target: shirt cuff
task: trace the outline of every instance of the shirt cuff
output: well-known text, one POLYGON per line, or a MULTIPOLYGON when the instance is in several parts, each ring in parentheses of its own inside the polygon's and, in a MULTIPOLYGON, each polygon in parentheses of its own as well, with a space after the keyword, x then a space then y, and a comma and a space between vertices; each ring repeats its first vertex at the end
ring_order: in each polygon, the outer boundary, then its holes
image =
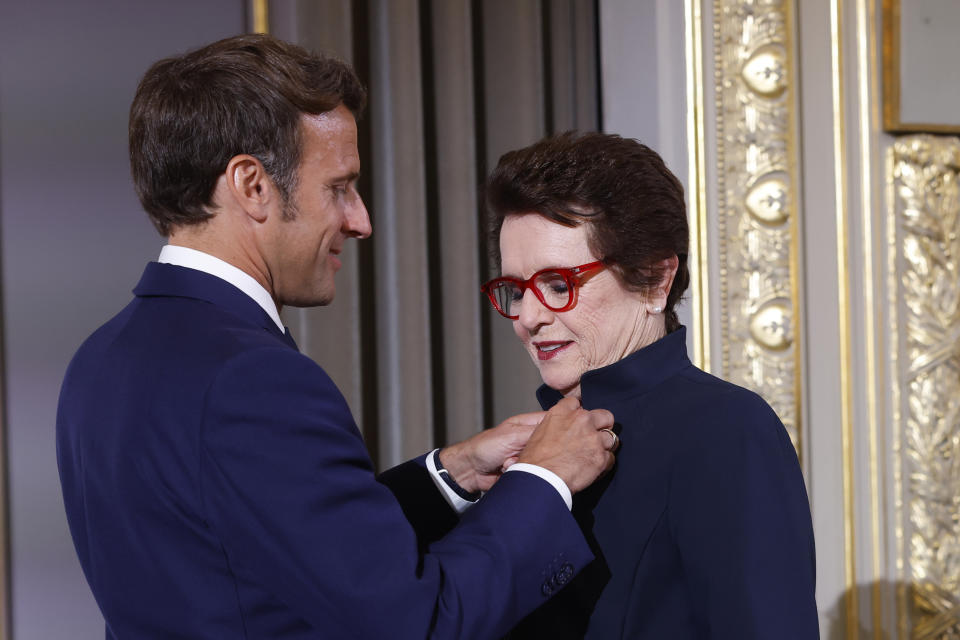
POLYGON ((508 468, 505 472, 520 471, 530 473, 539 477, 551 484, 561 496, 565 503, 568 509, 572 509, 572 495, 568 487, 562 479, 550 470, 540 466, 527 463, 515 463, 508 468))
POLYGON ((426 466, 429 474, 434 483, 439 490, 446 501, 457 514, 462 514, 477 502, 469 501, 462 498, 444 481, 439 472, 434 461, 434 457, 440 449, 435 449, 426 456, 426 466))

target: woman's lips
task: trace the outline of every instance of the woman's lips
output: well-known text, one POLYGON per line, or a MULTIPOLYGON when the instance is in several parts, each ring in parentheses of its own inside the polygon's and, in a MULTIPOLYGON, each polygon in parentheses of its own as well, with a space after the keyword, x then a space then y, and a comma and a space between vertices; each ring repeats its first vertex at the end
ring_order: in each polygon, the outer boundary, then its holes
POLYGON ((544 361, 549 360, 555 357, 572 343, 572 341, 550 341, 535 343, 534 345, 537 351, 537 356, 540 361, 544 361))

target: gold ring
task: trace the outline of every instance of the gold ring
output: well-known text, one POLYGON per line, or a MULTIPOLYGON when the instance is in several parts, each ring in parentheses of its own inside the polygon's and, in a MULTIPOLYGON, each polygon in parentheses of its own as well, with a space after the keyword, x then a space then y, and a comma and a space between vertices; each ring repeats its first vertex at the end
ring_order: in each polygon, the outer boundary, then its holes
POLYGON ((611 446, 608 448, 611 452, 617 449, 619 442, 619 438, 613 430, 609 428, 600 429, 601 432, 606 432, 612 436, 613 440, 611 446))

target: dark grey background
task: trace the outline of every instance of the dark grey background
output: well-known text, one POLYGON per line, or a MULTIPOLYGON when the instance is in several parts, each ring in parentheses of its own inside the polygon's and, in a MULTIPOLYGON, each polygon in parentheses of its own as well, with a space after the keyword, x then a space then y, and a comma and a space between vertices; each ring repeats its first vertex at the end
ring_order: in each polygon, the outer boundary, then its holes
POLYGON ((162 1, 1 0, 0 5, 0 223, 5 353, 4 371, 7 423, 13 637, 19 640, 103 638, 103 621, 84 580, 67 531, 55 461, 54 429, 57 394, 67 362, 83 338, 127 302, 145 261, 156 255, 162 243, 139 206, 131 186, 126 151, 127 111, 138 81, 150 63, 164 56, 245 30, 246 4, 243 0, 162 1))

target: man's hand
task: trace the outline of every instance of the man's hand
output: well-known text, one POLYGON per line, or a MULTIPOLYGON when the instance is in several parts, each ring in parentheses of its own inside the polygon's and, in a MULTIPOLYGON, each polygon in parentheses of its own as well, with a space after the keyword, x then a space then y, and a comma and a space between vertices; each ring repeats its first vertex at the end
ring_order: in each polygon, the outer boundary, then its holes
POLYGON ((505 469, 515 462, 536 427, 548 413, 542 412, 534 412, 519 415, 509 418, 496 427, 482 432, 462 442, 443 448, 439 453, 441 463, 451 475, 455 482, 470 493, 489 490, 505 469))
POLYGON ((564 481, 573 494, 590 485, 603 473, 613 466, 615 459, 612 452, 618 446, 618 439, 609 432, 601 430, 613 428, 614 418, 610 412, 602 409, 590 411, 583 410, 576 398, 564 398, 551 409, 532 435, 516 461, 537 465, 550 470, 564 481))

